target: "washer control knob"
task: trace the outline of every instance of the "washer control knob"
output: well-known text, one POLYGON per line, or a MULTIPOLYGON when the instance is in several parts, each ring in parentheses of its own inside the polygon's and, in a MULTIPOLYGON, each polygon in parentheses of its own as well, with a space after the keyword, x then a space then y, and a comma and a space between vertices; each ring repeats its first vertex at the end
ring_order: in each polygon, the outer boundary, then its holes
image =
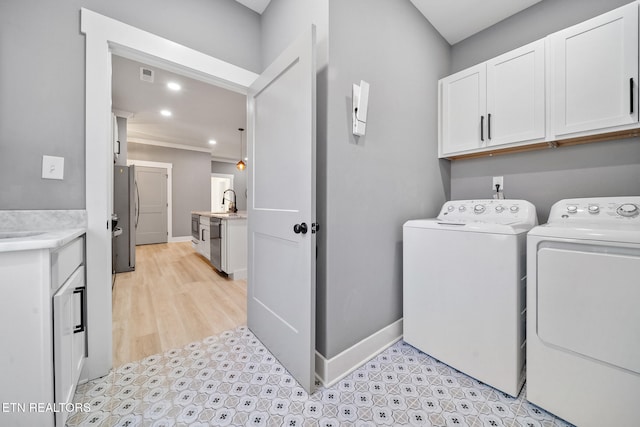
POLYGON ((513 213, 517 213, 519 210, 519 206, 517 205, 512 205, 509 210, 513 213))
POLYGON ((500 205, 496 206, 495 210, 497 213, 501 213, 505 210, 504 206, 500 205))
POLYGON ((575 205, 568 205, 567 208, 567 212, 573 214, 577 213, 578 211, 578 207, 575 205))
POLYGON ((485 212, 485 206, 481 204, 478 204, 474 206, 474 213, 479 214, 485 212))
POLYGON ((466 211, 466 207, 463 205, 462 205, 457 209, 461 212, 462 212, 466 211))
POLYGON ((600 211, 600 207, 597 205, 589 205, 588 208, 588 212, 591 214, 598 214, 600 211))
POLYGON ((455 208, 453 205, 449 205, 447 209, 450 213, 451 212, 456 209, 455 208))
POLYGON ((617 208, 617 213, 622 216, 627 217, 633 217, 638 215, 639 211, 639 209, 637 205, 629 203, 627 203, 622 205, 617 208))

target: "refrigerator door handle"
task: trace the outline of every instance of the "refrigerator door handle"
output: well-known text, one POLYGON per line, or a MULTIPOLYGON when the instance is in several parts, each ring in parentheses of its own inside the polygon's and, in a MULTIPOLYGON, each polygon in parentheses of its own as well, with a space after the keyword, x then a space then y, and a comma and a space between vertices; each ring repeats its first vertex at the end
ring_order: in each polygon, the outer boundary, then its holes
POLYGON ((139 191, 137 181, 135 181, 136 200, 135 211, 136 216, 135 221, 135 227, 137 228, 139 220, 140 208, 140 202, 139 191))

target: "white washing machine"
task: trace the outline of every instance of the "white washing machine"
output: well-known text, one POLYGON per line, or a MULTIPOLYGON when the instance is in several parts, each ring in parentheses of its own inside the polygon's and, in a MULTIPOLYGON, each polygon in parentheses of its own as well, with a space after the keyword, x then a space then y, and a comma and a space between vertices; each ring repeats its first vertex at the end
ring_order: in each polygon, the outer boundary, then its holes
POLYGON ((527 400, 580 427, 625 426, 640 426, 640 197, 564 199, 553 205, 547 224, 535 228, 528 234, 527 335, 527 400))
POLYGON ((521 200, 469 200, 446 202, 437 218, 407 221, 403 228, 403 277, 404 341, 439 360, 487 384, 513 396, 517 396, 524 382, 525 304, 526 233, 537 224, 535 208, 531 203, 521 200))

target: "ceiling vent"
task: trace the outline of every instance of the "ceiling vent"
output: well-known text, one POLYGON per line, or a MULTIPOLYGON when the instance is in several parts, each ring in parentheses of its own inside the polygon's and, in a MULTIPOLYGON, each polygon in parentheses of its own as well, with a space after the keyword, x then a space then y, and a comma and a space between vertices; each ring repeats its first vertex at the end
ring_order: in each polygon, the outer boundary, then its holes
POLYGON ((140 80, 152 83, 154 82, 154 71, 151 69, 143 67, 140 67, 140 80))

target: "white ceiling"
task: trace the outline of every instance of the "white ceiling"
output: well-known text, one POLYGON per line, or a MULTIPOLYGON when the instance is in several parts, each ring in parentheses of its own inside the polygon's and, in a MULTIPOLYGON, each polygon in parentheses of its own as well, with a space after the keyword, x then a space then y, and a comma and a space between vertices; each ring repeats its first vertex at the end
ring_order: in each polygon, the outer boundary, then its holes
POLYGON ((270 0, 235 0, 238 2, 260 14, 262 14, 270 2, 270 0))
POLYGON ((237 128, 246 128, 246 96, 199 81, 114 55, 112 69, 112 108, 119 115, 125 116, 131 113, 127 123, 128 141, 189 148, 201 151, 211 151, 213 157, 238 161, 240 157, 240 133, 237 128), (149 83, 140 79, 140 66, 154 70, 154 83, 149 83), (177 92, 169 90, 166 85, 170 81, 179 83, 183 88, 177 92), (173 113, 171 117, 165 117, 160 114, 160 109, 168 109, 173 113), (209 145, 209 139, 217 140, 217 145, 209 145))
POLYGON ((505 19, 541 1, 542 0, 410 0, 445 39, 452 45, 505 19))

